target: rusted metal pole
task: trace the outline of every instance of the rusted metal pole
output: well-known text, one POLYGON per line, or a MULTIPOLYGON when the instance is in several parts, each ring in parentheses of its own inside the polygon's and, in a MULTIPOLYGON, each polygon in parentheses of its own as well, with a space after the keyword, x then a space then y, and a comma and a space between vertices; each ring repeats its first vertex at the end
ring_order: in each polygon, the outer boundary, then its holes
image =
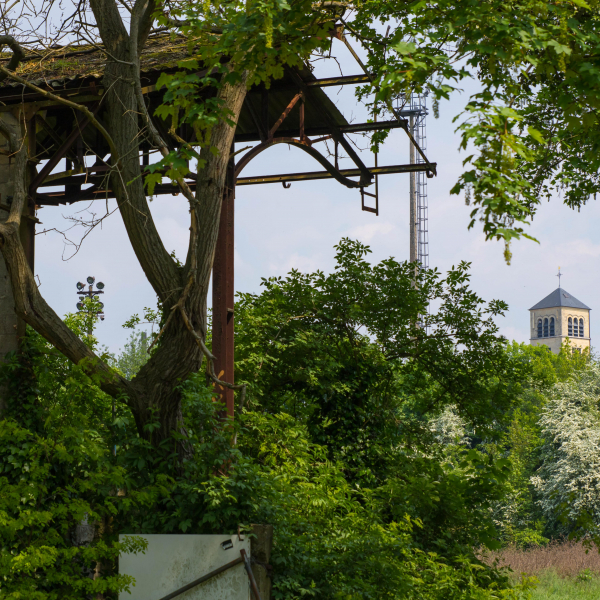
MULTIPOLYGON (((410 172, 410 207, 409 211, 410 233, 410 247, 409 258, 410 262, 414 262, 418 260, 417 243, 417 205, 416 182, 416 176, 414 172, 410 172)), ((415 164, 415 147, 411 140, 409 140, 410 148, 410 164, 415 164)), ((410 116, 410 130, 414 135, 414 116, 410 116)))
POLYGON ((254 575, 252 570, 250 561, 244 549, 241 549, 240 552, 242 557, 244 561, 244 565, 248 575, 250 582, 251 587, 255 600, 262 600, 254 575))
MULTIPOLYGON (((229 383, 234 383, 234 231, 235 186, 234 171, 235 165, 232 157, 228 163, 226 182, 221 212, 218 237, 213 267, 212 296, 212 352, 216 357, 214 366, 215 372, 220 379, 229 383)), ((233 390, 217 386, 221 401, 226 405, 226 413, 222 416, 234 419, 234 394, 233 390)))

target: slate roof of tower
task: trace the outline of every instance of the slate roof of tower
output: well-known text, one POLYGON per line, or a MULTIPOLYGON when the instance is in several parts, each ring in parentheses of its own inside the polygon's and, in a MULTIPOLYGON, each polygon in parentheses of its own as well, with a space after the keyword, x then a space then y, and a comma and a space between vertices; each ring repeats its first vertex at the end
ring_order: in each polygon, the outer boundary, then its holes
POLYGON ((591 310, 589 307, 574 297, 563 288, 557 288, 557 289, 529 309, 532 310, 559 307, 567 307, 591 310))

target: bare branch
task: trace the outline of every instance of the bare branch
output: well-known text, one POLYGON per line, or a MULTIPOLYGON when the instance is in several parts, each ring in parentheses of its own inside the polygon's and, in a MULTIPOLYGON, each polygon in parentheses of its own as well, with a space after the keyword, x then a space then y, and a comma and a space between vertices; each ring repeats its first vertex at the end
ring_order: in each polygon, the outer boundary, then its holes
POLYGON ((77 212, 89 212, 91 216, 89 219, 79 218, 72 216, 63 216, 66 220, 71 222, 71 226, 62 230, 55 227, 34 233, 36 236, 49 233, 53 231, 61 235, 64 239, 65 247, 70 246, 74 249, 71 255, 65 258, 65 250, 63 250, 62 260, 67 261, 74 257, 79 251, 85 240, 92 232, 96 228, 102 225, 104 221, 118 210, 118 206, 111 210, 110 209, 107 201, 105 213, 102 216, 98 217, 87 208, 77 212), (71 239, 67 236, 67 232, 81 226, 86 230, 78 241, 71 239))
MULTIPOLYGON (((20 63, 25 57, 25 53, 20 44, 10 35, 2 35, 0 38, 0 45, 8 45, 13 52, 13 54, 6 68, 9 71, 15 71, 18 67, 20 63)), ((2 81, 8 77, 8 75, 4 73, 0 73, 0 81, 2 81)))

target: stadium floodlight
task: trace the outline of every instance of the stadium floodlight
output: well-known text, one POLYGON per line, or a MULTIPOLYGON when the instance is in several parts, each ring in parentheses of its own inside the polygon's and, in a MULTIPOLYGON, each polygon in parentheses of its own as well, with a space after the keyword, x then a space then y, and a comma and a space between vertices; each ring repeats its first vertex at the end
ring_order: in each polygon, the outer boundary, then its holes
POLYGON ((92 276, 85 278, 89 285, 89 287, 79 281, 77 284, 77 293, 79 297, 79 301, 77 304, 77 309, 81 312, 85 312, 92 316, 101 320, 104 320, 104 313, 103 315, 104 304, 99 301, 99 294, 103 294, 104 283, 98 281, 97 288, 99 289, 94 289, 95 278, 92 276), (94 303, 86 302, 86 299, 95 301, 94 303))

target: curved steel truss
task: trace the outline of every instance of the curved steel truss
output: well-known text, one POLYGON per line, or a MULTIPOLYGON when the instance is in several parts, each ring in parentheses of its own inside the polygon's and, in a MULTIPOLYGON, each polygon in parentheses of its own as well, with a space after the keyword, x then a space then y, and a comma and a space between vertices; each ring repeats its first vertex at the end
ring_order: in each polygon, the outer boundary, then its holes
POLYGON ((321 164, 328 173, 339 182, 349 188, 357 188, 362 187, 360 183, 352 180, 342 174, 341 171, 328 161, 320 152, 313 148, 311 142, 306 138, 303 140, 290 137, 280 137, 266 140, 253 148, 246 153, 237 164, 235 170, 236 181, 241 172, 248 164, 253 159, 261 153, 271 147, 277 144, 287 144, 299 148, 308 154, 321 164))

